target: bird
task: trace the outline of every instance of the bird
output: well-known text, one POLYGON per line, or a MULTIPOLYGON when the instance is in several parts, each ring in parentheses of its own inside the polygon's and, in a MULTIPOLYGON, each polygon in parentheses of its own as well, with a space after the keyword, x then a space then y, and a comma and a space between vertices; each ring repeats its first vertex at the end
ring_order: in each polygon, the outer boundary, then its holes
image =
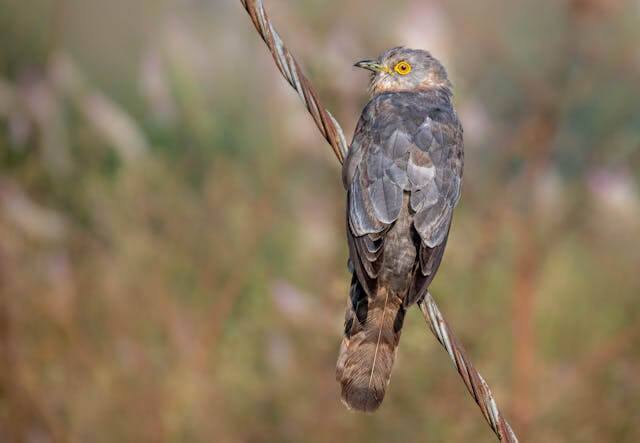
POLYGON ((349 409, 365 412, 375 412, 382 402, 389 382, 406 311, 424 296, 440 265, 448 238, 453 212, 461 193, 464 152, 463 145, 463 129, 453 105, 452 86, 443 65, 426 50, 395 47, 384 52, 377 59, 360 61, 354 65, 371 71, 369 90, 370 99, 362 111, 342 169, 342 180, 347 192, 346 213, 346 228, 349 252, 348 267, 352 275, 345 317, 343 340, 340 345, 335 378, 340 383, 342 400, 349 409))

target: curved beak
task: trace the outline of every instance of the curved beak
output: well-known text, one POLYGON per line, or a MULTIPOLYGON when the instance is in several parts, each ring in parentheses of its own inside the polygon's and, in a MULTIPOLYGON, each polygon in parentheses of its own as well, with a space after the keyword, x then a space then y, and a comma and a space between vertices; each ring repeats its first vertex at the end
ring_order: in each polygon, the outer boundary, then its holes
POLYGON ((376 60, 363 60, 363 61, 356 62, 354 66, 365 69, 375 72, 381 72, 390 73, 390 69, 387 67, 381 64, 376 60))

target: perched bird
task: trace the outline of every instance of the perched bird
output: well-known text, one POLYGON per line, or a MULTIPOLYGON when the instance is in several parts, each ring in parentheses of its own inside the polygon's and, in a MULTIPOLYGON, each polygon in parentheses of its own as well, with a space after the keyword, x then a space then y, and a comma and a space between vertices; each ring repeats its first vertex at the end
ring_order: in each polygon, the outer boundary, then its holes
POLYGON ((347 210, 346 221, 352 279, 345 319, 344 336, 339 353, 336 377, 341 385, 343 402, 351 409, 362 411, 375 411, 381 404, 389 381, 406 309, 422 297, 433 279, 442 259, 450 228, 453 210, 460 196, 463 162, 463 131, 452 103, 451 83, 442 64, 426 51, 396 47, 385 52, 376 60, 362 61, 354 65, 372 71, 370 87, 371 99, 364 108, 342 170, 343 182, 347 191, 347 210))

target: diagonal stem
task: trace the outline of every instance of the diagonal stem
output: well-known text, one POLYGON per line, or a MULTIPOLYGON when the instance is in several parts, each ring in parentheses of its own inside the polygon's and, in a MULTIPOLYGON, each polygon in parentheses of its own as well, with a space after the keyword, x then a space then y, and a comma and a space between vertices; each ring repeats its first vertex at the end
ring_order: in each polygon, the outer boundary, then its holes
POLYGON ((270 21, 265 11, 261 0, 240 0, 247 11, 256 29, 268 47, 280 72, 296 91, 312 116, 316 125, 332 148, 339 162, 342 163, 348 148, 342 129, 336 120, 320 102, 315 91, 306 77, 302 72, 297 62, 286 46, 270 21))
MULTIPOLYGON (((316 93, 270 21, 264 9, 262 0, 241 0, 255 27, 270 51, 279 70, 292 87, 297 91, 319 129, 332 148, 339 162, 342 163, 348 149, 343 131, 338 123, 320 102, 316 93)), ((499 440, 512 443, 517 443, 518 439, 508 423, 501 414, 487 384, 483 378, 475 369, 461 344, 459 343, 450 327, 443 317, 428 290, 418 303, 433 334, 449 354, 467 388, 480 408, 482 413, 499 440)))
POLYGON ((473 366, 464 348, 458 341, 455 335, 441 313, 430 293, 427 291, 418 304, 433 334, 446 350, 457 369, 468 390, 480 408, 485 418, 500 440, 507 442, 518 442, 517 437, 499 410, 489 387, 484 379, 473 366))

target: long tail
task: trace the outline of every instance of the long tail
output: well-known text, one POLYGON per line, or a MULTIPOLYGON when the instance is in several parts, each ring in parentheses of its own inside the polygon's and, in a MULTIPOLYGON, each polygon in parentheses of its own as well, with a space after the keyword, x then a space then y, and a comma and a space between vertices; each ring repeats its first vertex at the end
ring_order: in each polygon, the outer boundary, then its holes
POLYGON ((341 385, 343 402, 351 409, 367 412, 375 411, 382 402, 390 377, 406 309, 398 296, 386 288, 379 288, 374 299, 370 301, 354 274, 345 319, 345 335, 339 351, 336 376, 341 385))

